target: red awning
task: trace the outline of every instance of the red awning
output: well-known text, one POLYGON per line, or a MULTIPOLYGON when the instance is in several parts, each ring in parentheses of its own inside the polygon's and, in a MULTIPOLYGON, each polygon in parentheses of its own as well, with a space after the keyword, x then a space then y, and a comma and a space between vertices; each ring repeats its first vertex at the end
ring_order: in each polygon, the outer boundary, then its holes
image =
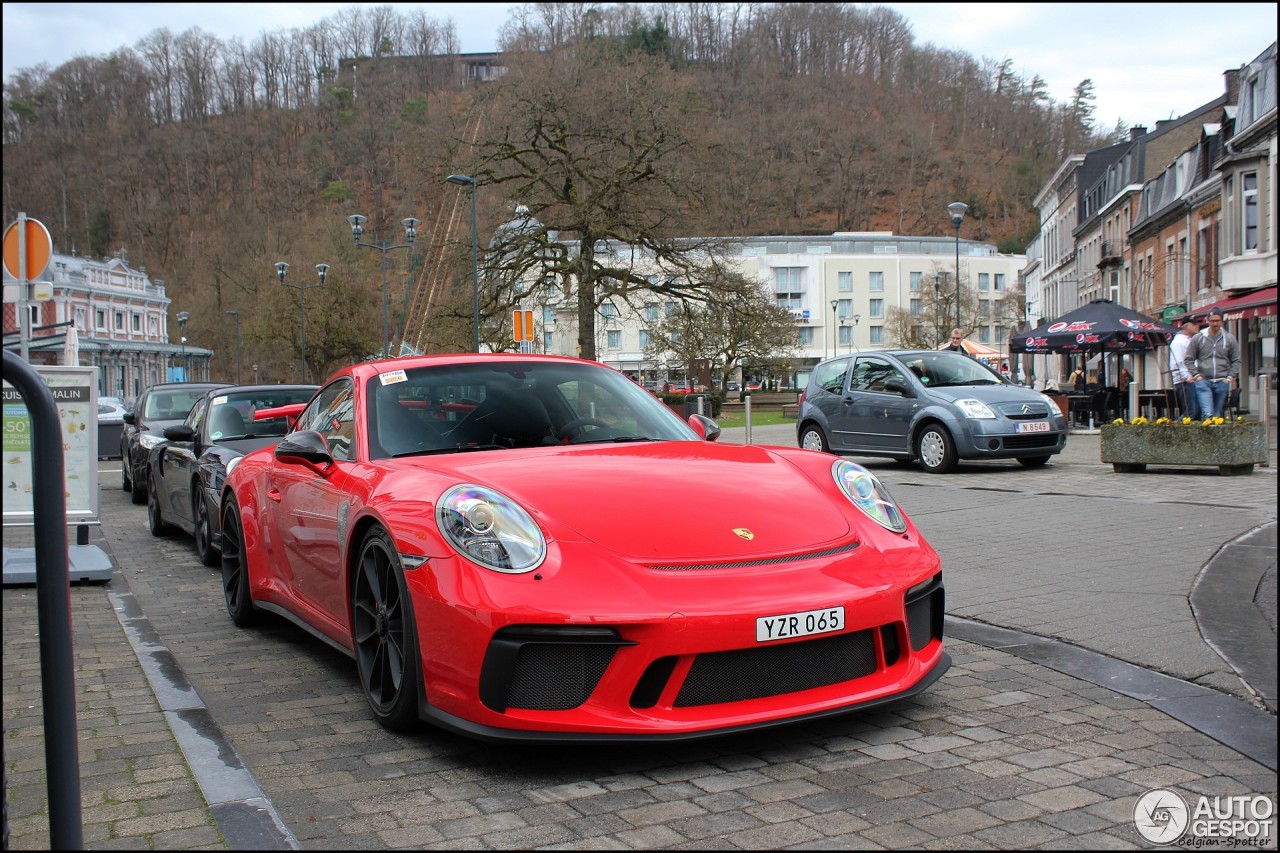
POLYGON ((1197 308, 1182 316, 1192 316, 1203 318, 1210 309, 1217 308, 1222 310, 1226 321, 1248 319, 1277 314, 1277 286, 1273 285, 1256 291, 1222 299, 1208 305, 1197 308))

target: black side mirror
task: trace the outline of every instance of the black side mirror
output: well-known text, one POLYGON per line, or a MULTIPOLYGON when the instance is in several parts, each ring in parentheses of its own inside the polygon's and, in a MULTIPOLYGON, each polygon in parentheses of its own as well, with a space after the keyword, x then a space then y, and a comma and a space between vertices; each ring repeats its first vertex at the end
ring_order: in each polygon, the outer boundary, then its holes
POLYGON ((884 390, 888 392, 897 393, 908 397, 911 393, 909 386, 899 378, 891 378, 886 380, 883 386, 884 390))
POLYGON ((721 429, 714 420, 706 416, 694 413, 689 418, 689 425, 707 441, 716 441, 719 437, 721 433, 721 429))
POLYGON ((193 428, 185 424, 181 424, 165 428, 163 434, 166 440, 173 442, 191 442, 195 440, 196 433, 193 428))
POLYGON ((123 413, 122 419, 124 423, 132 425, 136 425, 136 420, 135 413, 131 411, 123 413))
POLYGON ((322 474, 334 463, 326 441, 321 434, 315 431, 307 430, 292 433, 276 445, 274 452, 276 458, 283 462, 305 465, 322 474))

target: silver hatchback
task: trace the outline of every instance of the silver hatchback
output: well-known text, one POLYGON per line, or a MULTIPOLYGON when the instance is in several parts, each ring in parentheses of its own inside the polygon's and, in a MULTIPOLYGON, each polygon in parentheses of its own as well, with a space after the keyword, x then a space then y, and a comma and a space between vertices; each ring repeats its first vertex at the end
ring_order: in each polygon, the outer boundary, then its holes
POLYGON ((818 363, 803 395, 797 421, 797 436, 800 447, 837 454, 892 457, 904 461, 916 460, 927 473, 946 473, 954 469, 959 460, 1016 459, 1027 468, 1041 466, 1065 447, 1068 426, 1057 405, 1045 395, 1013 383, 975 359, 954 351, 879 351, 843 356, 818 363))

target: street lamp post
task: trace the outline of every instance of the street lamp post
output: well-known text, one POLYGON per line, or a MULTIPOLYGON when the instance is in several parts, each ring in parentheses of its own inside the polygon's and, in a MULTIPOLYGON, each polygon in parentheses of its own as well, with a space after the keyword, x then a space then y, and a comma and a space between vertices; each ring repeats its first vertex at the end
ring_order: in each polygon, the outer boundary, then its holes
POLYGON ((968 206, 961 202, 955 202, 947 206, 955 232, 956 318, 956 328, 961 328, 961 305, 959 249, 959 231, 968 206))
POLYGON ((941 335, 941 283, 944 273, 938 272, 935 276, 935 334, 934 347, 936 348, 940 345, 941 335))
POLYGON ((307 382, 307 369, 305 325, 305 294, 306 290, 324 285, 329 265, 325 263, 315 265, 319 280, 317 284, 293 284, 286 282, 286 275, 289 264, 285 262, 278 262, 274 265, 280 284, 298 290, 300 294, 300 340, 302 367, 302 383, 307 382))
POLYGON ((188 381, 189 365, 186 358, 185 351, 185 347, 187 339, 183 333, 185 332, 185 326, 188 321, 190 316, 189 312, 179 312, 176 316, 180 329, 181 341, 181 358, 183 365, 183 377, 182 381, 188 381))
POLYGON ((259 384, 259 364, 255 363, 251 366, 254 374, 254 384, 259 384))
MULTIPOLYGON (((390 357, 388 288, 387 275, 387 251, 408 247, 412 251, 416 235, 416 227, 419 223, 418 219, 412 217, 406 218, 401 221, 406 231, 407 240, 405 244, 389 245, 389 237, 377 243, 361 242, 360 238, 363 232, 363 226, 368 217, 354 213, 346 218, 351 224, 355 245, 378 250, 382 253, 382 307, 383 311, 381 357, 390 357)), ((410 272, 413 266, 411 256, 410 272)))
POLYGON ((478 284, 478 243, 476 213, 476 197, 477 181, 472 177, 461 174, 452 174, 445 180, 452 184, 468 187, 470 191, 471 201, 471 227, 473 271, 473 350, 478 353, 480 345, 479 336, 479 307, 478 284))
POLYGON ((833 349, 832 353, 833 357, 838 355, 838 346, 837 329, 838 325, 837 310, 839 302, 833 299, 830 303, 833 315, 833 349))
POLYGON ((241 385, 241 324, 239 312, 236 310, 227 310, 223 313, 235 317, 236 329, 236 383, 241 385))
POLYGON ((856 330, 860 322, 861 315, 855 313, 852 318, 853 327, 850 333, 850 346, 851 354, 854 349, 856 349, 860 352, 860 348, 856 347, 854 338, 856 337, 856 330))

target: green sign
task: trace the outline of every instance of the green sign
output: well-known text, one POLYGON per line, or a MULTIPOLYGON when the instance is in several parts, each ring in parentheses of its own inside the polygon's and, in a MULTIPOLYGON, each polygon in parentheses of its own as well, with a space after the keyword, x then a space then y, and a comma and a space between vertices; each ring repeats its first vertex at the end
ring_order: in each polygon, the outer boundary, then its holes
POLYGON ((1161 319, 1166 322, 1170 321, 1173 318, 1186 313, 1187 309, 1185 305, 1181 304, 1167 306, 1161 313, 1161 319))

